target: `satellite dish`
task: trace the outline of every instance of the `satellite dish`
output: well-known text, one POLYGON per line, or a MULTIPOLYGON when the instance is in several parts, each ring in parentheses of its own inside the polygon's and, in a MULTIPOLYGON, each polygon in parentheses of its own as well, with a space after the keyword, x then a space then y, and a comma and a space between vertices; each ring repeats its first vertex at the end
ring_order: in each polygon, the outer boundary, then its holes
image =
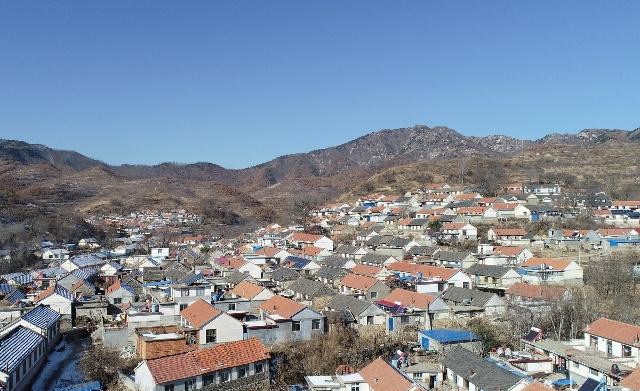
POLYGON ((511 356, 512 354, 512 352, 510 348, 506 348, 505 351, 505 355, 507 356, 511 356))

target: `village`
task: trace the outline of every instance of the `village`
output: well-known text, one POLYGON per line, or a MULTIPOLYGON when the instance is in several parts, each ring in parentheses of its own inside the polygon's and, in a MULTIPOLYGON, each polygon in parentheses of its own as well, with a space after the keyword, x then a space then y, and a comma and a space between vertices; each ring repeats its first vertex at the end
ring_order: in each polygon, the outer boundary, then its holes
MULTIPOLYGON (((574 316, 566 308, 586 307, 583 293, 619 281, 597 275, 599 265, 607 265, 609 275, 634 284, 640 279, 640 200, 611 200, 604 192, 582 197, 568 196, 557 183, 515 183, 504 186, 497 196, 488 197, 471 184, 429 183, 402 194, 372 194, 348 201, 315 206, 296 225, 271 224, 233 238, 213 236, 203 226, 203 217, 185 210, 164 211, 144 210, 124 215, 90 216, 86 222, 117 234, 104 240, 86 237, 75 243, 56 243, 45 237, 33 251, 44 267, 0 275, 0 391, 27 391, 65 338, 81 329, 90 334, 91 343, 135 361, 134 368, 117 368, 114 380, 92 379, 51 388, 57 391, 101 390, 107 387, 145 391, 225 390, 362 391, 466 390, 471 391, 640 390, 640 325, 634 323, 632 310, 611 318, 600 307, 574 316), (284 377, 288 357, 284 352, 314 341, 331 341, 347 333, 368 343, 372 358, 359 366, 346 354, 324 373, 309 367, 284 377), (610 262, 627 260, 628 269, 610 262)), ((0 262, 11 262, 11 248, 0 249, 0 262)), ((323 352, 307 350, 304 354, 308 359, 323 352)), ((636 300, 624 308, 638 308, 636 300)), ((636 292, 625 292, 637 300, 636 292)))

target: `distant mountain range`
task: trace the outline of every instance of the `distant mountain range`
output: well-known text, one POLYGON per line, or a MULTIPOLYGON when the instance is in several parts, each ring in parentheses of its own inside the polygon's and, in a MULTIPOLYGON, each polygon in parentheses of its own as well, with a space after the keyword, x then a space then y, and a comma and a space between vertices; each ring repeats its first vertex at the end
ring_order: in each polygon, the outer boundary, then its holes
POLYGON ((528 148, 561 145, 594 146, 611 142, 626 143, 640 142, 640 128, 630 131, 615 129, 587 129, 574 134, 553 133, 535 141, 521 140, 506 136, 469 137, 447 127, 418 125, 413 127, 373 132, 338 146, 302 153, 285 155, 264 163, 244 169, 227 169, 216 164, 203 162, 190 164, 164 163, 156 165, 110 165, 75 152, 58 150, 41 145, 12 140, 0 140, 0 183, 23 194, 31 201, 70 206, 87 213, 109 211, 115 205, 121 208, 147 206, 165 207, 180 206, 199 207, 204 200, 224 200, 217 208, 230 208, 238 220, 252 220, 260 216, 271 218, 281 212, 284 205, 296 198, 312 195, 320 195, 325 198, 335 197, 382 170, 416 161, 449 159, 471 156, 503 158, 528 148))

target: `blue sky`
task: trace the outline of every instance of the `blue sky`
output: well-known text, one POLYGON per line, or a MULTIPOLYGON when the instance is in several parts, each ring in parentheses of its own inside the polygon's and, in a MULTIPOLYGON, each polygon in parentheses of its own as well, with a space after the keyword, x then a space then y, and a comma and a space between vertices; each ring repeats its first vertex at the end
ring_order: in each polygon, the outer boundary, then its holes
POLYGON ((467 135, 505 134, 532 139, 550 132, 602 127, 632 129, 640 126, 640 35, 637 25, 640 8, 639 1, 322 1, 15 1, 0 2, 0 138, 12 138, 77 151, 113 164, 210 161, 232 168, 246 167, 281 155, 336 145, 375 130, 416 125, 447 125, 467 135))

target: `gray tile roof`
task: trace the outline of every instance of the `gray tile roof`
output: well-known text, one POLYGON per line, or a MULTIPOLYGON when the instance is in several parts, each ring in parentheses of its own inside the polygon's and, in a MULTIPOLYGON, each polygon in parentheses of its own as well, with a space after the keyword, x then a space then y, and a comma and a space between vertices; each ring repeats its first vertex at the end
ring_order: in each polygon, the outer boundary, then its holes
POLYGON ((412 246, 407 252, 407 254, 418 256, 432 256, 439 248, 435 246, 412 246))
POLYGON ((399 237, 394 237, 392 240, 387 243, 387 246, 391 247, 402 248, 404 247, 412 241, 412 239, 399 237))
POLYGON ((349 259, 335 255, 330 256, 326 257, 323 259, 318 261, 317 263, 321 265, 326 266, 337 268, 343 268, 346 263, 350 261, 349 259))
POLYGON ((455 251, 439 251, 438 253, 434 255, 434 258, 439 260, 451 262, 458 262, 465 258, 468 254, 468 253, 461 252, 455 251))
POLYGON ((509 270, 513 270, 510 267, 494 265, 489 265, 475 264, 466 269, 467 274, 492 277, 495 278, 500 278, 504 276, 509 270))
POLYGON ((354 297, 340 294, 338 294, 331 299, 327 304, 327 307, 333 310, 338 311, 347 311, 356 316, 357 316, 366 310, 372 303, 367 301, 361 300, 354 297))
POLYGON ((317 271, 313 276, 315 278, 319 278, 331 280, 339 279, 348 273, 345 269, 341 268, 332 267, 324 266, 317 271))
POLYGON ((461 347, 455 347, 449 351, 443 359, 442 364, 464 379, 475 385, 484 391, 503 391, 509 389, 523 379, 508 370, 502 368, 479 356, 461 347))
POLYGON ((312 298, 326 296, 333 296, 336 292, 324 283, 317 281, 310 280, 305 278, 300 278, 289 285, 288 289, 292 290, 292 291, 312 298))
POLYGON ((482 307, 495 295, 494 293, 479 291, 479 290, 456 287, 452 286, 447 289, 441 296, 444 300, 449 301, 456 303, 462 303, 469 300, 469 305, 473 306, 482 307))
POLYGON ((389 255, 381 254, 371 252, 373 253, 368 253, 363 256, 360 260, 361 263, 370 264, 380 265, 380 266, 387 260, 392 257, 389 255))
POLYGON ((292 269, 283 267, 279 267, 272 272, 271 276, 271 280, 281 282, 288 281, 292 281, 297 279, 300 277, 300 273, 292 269))

